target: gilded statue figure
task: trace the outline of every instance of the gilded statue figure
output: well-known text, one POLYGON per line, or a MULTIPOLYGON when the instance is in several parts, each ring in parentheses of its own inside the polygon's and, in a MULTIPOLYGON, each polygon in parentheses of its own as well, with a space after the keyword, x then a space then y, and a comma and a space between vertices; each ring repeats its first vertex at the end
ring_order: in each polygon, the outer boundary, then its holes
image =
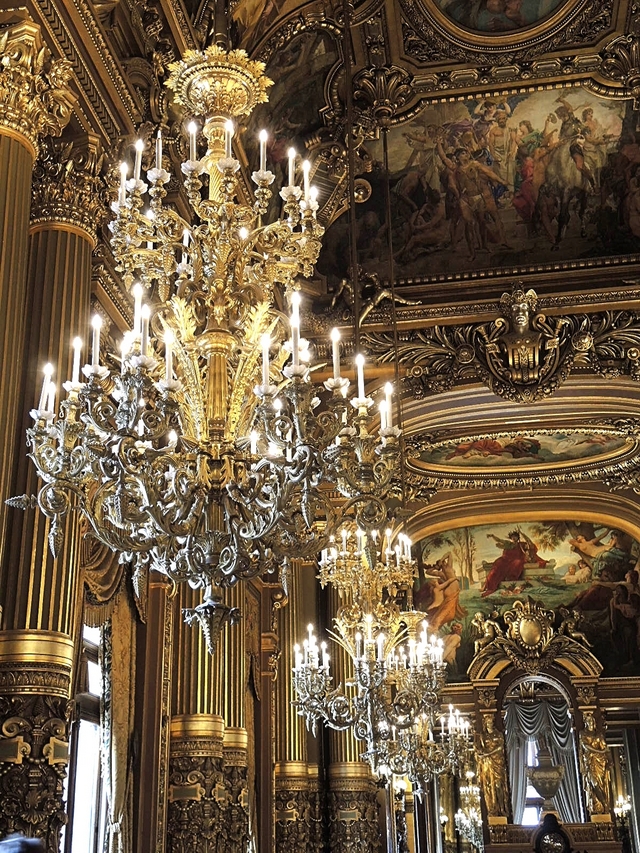
POLYGON ((504 737, 495 727, 493 715, 489 714, 483 717, 484 730, 477 743, 477 756, 480 785, 484 795, 487 812, 489 816, 508 816, 507 783, 504 737))
POLYGON ((490 327, 482 327, 478 330, 484 342, 486 362, 491 373, 498 379, 519 387, 536 385, 553 375, 560 363, 562 343, 566 340, 565 320, 561 317, 549 320, 542 314, 536 314, 537 296, 534 290, 525 291, 517 285, 511 293, 503 293, 500 303, 502 314, 490 327))
POLYGON ((584 712, 584 728, 580 736, 580 765, 588 810, 591 815, 609 814, 611 810, 611 789, 610 766, 608 750, 605 740, 601 733, 597 731, 595 718, 593 712, 584 712))

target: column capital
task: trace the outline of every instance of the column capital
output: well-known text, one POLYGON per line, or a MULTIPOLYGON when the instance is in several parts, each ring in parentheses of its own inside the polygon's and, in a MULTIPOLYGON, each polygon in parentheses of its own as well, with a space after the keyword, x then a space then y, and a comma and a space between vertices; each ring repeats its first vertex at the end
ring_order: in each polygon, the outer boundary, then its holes
POLYGON ((98 136, 88 134, 69 142, 46 140, 40 146, 39 156, 34 168, 34 180, 32 184, 31 232, 45 228, 60 228, 77 232, 96 246, 96 227, 106 213, 106 197, 102 191, 103 185, 99 174, 102 158, 98 136))
POLYGON ((32 21, 24 21, 7 29, 0 37, 0 133, 22 140, 36 158, 40 138, 48 135, 59 136, 69 121, 75 100, 67 85, 72 75, 70 63, 66 60, 52 60, 48 49, 42 40, 40 27, 32 21))

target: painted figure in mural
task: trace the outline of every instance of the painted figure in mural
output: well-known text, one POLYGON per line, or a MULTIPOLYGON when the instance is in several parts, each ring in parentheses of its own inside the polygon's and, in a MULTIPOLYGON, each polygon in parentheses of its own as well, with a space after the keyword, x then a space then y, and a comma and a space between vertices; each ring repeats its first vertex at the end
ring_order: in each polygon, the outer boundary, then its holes
POLYGON ((488 714, 483 717, 484 730, 477 743, 476 750, 480 783, 484 796, 488 815, 493 816, 508 815, 504 738, 503 735, 495 729, 493 714, 488 714))
POLYGON ((606 742, 603 736, 597 731, 595 718, 592 712, 587 711, 583 713, 584 721, 584 728, 580 735, 580 765, 588 810, 591 815, 608 814, 611 809, 611 786, 609 757, 606 742))
POLYGON ((457 652, 461 644, 462 625, 460 622, 456 622, 452 625, 450 633, 446 634, 443 639, 443 662, 453 665, 455 664, 457 652))
POLYGON ((538 549, 534 542, 518 528, 509 533, 507 539, 502 539, 491 533, 487 533, 487 538, 492 538, 503 552, 493 563, 487 575, 482 594, 482 598, 490 595, 496 591, 502 582, 518 580, 522 577, 526 563, 533 563, 544 569, 548 561, 537 556, 538 549))
POLYGON ((461 591, 460 581, 456 574, 451 553, 447 552, 435 565, 427 567, 428 579, 415 594, 414 601, 417 609, 421 610, 427 614, 430 629, 435 631, 457 618, 463 618, 468 612, 458 604, 461 591))
POLYGON ((509 248, 493 190, 497 185, 506 188, 495 172, 477 159, 473 159, 469 149, 459 146, 450 157, 443 147, 444 138, 440 135, 437 145, 438 153, 447 171, 447 185, 457 207, 458 214, 464 224, 464 234, 471 259, 476 258, 476 250, 487 251, 489 241, 509 248))

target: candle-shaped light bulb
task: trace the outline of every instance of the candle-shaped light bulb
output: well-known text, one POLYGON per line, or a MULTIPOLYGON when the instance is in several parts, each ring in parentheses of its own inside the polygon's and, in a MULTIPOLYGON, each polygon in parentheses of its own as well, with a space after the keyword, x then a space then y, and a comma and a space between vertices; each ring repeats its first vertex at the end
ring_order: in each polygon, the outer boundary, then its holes
POLYGON ((147 356, 148 352, 149 332, 150 309, 148 305, 144 304, 141 309, 141 356, 147 356))
POLYGON ((142 156, 142 152, 144 148, 144 143, 142 139, 138 139, 135 144, 135 152, 136 150, 134 169, 134 180, 139 182, 140 178, 142 156))
POLYGON ((162 141, 161 132, 159 128, 156 139, 155 154, 156 157, 155 162, 155 166, 156 170, 160 170, 162 167, 162 141))
POLYGON ((387 404, 384 400, 379 403, 380 421, 380 432, 387 430, 387 404))
POLYGON ((362 636, 360 632, 356 632, 355 637, 355 645, 356 659, 360 658, 361 656, 362 649, 361 645, 362 641, 362 636))
POLYGON ((187 128, 189 135, 189 160, 193 161, 197 160, 196 144, 197 134, 198 129, 195 122, 190 122, 187 128))
POLYGON ((232 140, 234 135, 235 129, 234 123, 230 120, 225 121, 225 158, 232 158, 232 140))
POLYGON ((248 237, 249 236, 249 232, 247 228, 243 226, 239 229, 238 233, 241 240, 245 241, 248 237))
POLYGON ((120 177, 121 175, 119 190, 119 194, 118 201, 119 205, 124 205, 126 201, 126 183, 128 172, 128 164, 125 162, 121 162, 120 167, 120 177))
POLYGON ((294 292, 291 297, 292 313, 290 322, 291 332, 292 363, 294 368, 299 367, 300 332, 300 321, 299 314, 300 296, 298 292, 294 292))
POLYGON ((355 361, 357 372, 358 398, 361 399, 365 399, 364 370, 364 366, 365 360, 363 354, 356 354, 355 361))
POLYGON ((312 185, 310 188, 309 193, 310 199, 312 203, 313 203, 317 202, 319 191, 317 187, 312 185))
POLYGON ((295 163, 297 154, 294 148, 288 148, 288 186, 292 188, 295 184, 295 163))
POLYGON ((56 385, 51 381, 48 386, 48 394, 46 408, 47 411, 53 414, 55 413, 56 385))
POLYGON ((271 339, 269 333, 265 333, 261 336, 262 356, 262 384, 265 388, 269 386, 269 380, 270 366, 269 362, 271 339))
POLYGON ((72 377, 71 381, 73 385, 79 385, 80 357, 82 346, 82 341, 79 337, 75 337, 72 342, 73 352, 72 373, 72 377))
POLYGON ((333 328, 331 332, 333 366, 333 376, 336 380, 340 378, 340 340, 341 336, 339 331, 337 328, 333 328))
POLYGON ((181 261, 182 265, 186 265, 188 261, 187 250, 189 245, 190 233, 186 227, 183 231, 183 241, 182 243, 183 247, 181 261))
POLYGON ((378 660, 383 661, 383 656, 385 639, 384 634, 380 633, 377 638, 378 652, 378 660))
POLYGON ((392 428, 393 424, 392 399, 393 387, 391 383, 387 382, 384 387, 386 404, 387 408, 387 424, 388 428, 392 428))
POLYGON ((258 439, 259 435, 257 431, 252 430, 250 434, 250 452, 252 456, 257 455, 257 447, 258 439))
POLYGON ((266 171, 266 154, 268 135, 267 131, 263 128, 259 133, 259 171, 266 171))
POLYGON ((310 193, 310 173, 311 165, 310 161, 306 160, 302 162, 303 176, 303 183, 304 199, 307 203, 310 199, 309 191, 310 193))
POLYGON ((49 387, 54 370, 52 363, 46 363, 43 369, 44 376, 38 408, 39 411, 45 411, 47 403, 48 393, 49 387))
POLYGON ((172 330, 167 329, 164 336, 165 348, 165 381, 168 383, 173 380, 173 369, 172 365, 173 357, 173 344, 175 339, 172 330))
POLYGON ((102 317, 98 314, 94 314, 91 320, 91 325, 93 329, 93 338, 91 348, 91 363, 92 367, 100 367, 100 331, 102 328, 102 317))
POLYGON ((134 297, 134 314, 133 333, 137 335, 141 334, 141 313, 143 289, 139 283, 135 283, 132 289, 132 293, 134 297))

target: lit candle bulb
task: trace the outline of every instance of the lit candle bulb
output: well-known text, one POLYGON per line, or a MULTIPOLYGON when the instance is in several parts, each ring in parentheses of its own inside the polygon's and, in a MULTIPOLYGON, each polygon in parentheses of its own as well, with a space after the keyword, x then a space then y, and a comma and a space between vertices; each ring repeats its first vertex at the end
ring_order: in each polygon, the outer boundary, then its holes
POLYGON ((299 311, 300 297, 299 293, 294 292, 291 299, 292 309, 292 314, 290 322, 291 330, 292 363, 294 368, 298 368, 299 364, 300 332, 300 325, 299 311))
POLYGON ((189 245, 190 233, 186 227, 183 231, 183 246, 182 257, 181 261, 183 265, 186 265, 188 259, 187 256, 187 250, 189 245))
POLYGON ((47 402, 49 387, 54 370, 52 363, 46 363, 43 370, 44 375, 40 398, 38 406, 38 411, 45 411, 47 402))
POLYGON ((162 167, 162 141, 161 132, 159 128, 156 139, 155 152, 155 169, 159 171, 162 167))
POLYGON ((139 282, 133 285, 132 291, 134 298, 134 313, 133 334, 139 335, 141 331, 141 313, 143 289, 139 282))
POLYGON ((189 158, 192 162, 197 160, 196 144, 197 132, 198 128, 195 122, 190 122, 187 128, 189 135, 189 158))
POLYGON ((91 363, 93 367, 100 367, 100 331, 102 328, 102 317, 98 314, 94 314, 91 323, 93 330, 93 338, 91 344, 91 363))
POLYGON ((142 156, 142 152, 144 148, 144 143, 142 139, 138 139, 135 144, 135 152, 136 150, 134 169, 134 180, 139 182, 140 178, 142 156))
POLYGON ((386 404, 387 416, 387 425, 390 429, 393 425, 393 421, 392 402, 391 400, 393 391, 393 387, 391 383, 387 382, 384 387, 386 404))
POLYGON ((322 668, 326 668, 326 654, 327 646, 325 642, 321 642, 321 662, 322 668))
POLYGON ((264 172, 266 169, 266 151, 268 135, 267 131, 263 128, 259 133, 259 170, 264 172))
POLYGON ((357 371, 358 397, 360 399, 365 399, 364 371, 364 364, 365 360, 363 354, 356 354, 355 360, 357 371))
POLYGON ((295 163, 297 154, 294 148, 288 148, 288 186, 293 187, 295 183, 295 163))
POLYGON ((384 645, 385 639, 384 634, 380 633, 377 638, 378 652, 378 660, 383 661, 384 645))
POLYGON ((128 165, 125 161, 120 164, 120 172, 121 178, 120 182, 118 203, 122 206, 126 203, 126 183, 128 172, 128 165))
POLYGON ((48 386, 48 394, 46 410, 54 415, 55 411, 56 385, 51 381, 48 386))
POLYGON ((72 375, 71 381, 73 385, 79 385, 80 357, 82 346, 82 341, 79 337, 75 337, 72 342, 73 352, 72 375))
POLYGON ((232 158, 232 141, 234 133, 235 128, 233 123, 230 119, 225 122, 225 158, 232 158))
POLYGON ((148 352, 149 332, 150 309, 148 305, 143 305, 141 309, 141 356, 147 356, 148 352))
POLYGON ((380 421, 380 430, 381 432, 387 429, 387 405, 386 401, 382 401, 379 403, 380 421))
POLYGON ((362 648, 362 635, 358 631, 355 636, 355 645, 356 659, 361 658, 362 648))
POLYGON ((250 452, 253 456, 257 455, 257 445, 259 433, 253 429, 250 434, 250 452))
POLYGON ((269 359, 271 340, 269 333, 264 333, 261 338, 262 352, 262 384, 264 388, 269 387, 269 378, 270 368, 269 359))
POLYGON ((310 192, 310 173, 311 165, 309 161, 305 160, 302 164, 303 173, 303 177, 304 199, 307 203, 310 199, 309 190, 310 192))
POLYGON ((165 381, 168 383, 173 380, 173 369, 172 365, 173 359, 173 351, 172 346, 174 342, 174 334, 170 329, 166 329, 164 337, 165 345, 165 381))
POLYGON ((333 366, 333 378, 336 380, 340 378, 340 331, 335 327, 331 332, 333 366))

